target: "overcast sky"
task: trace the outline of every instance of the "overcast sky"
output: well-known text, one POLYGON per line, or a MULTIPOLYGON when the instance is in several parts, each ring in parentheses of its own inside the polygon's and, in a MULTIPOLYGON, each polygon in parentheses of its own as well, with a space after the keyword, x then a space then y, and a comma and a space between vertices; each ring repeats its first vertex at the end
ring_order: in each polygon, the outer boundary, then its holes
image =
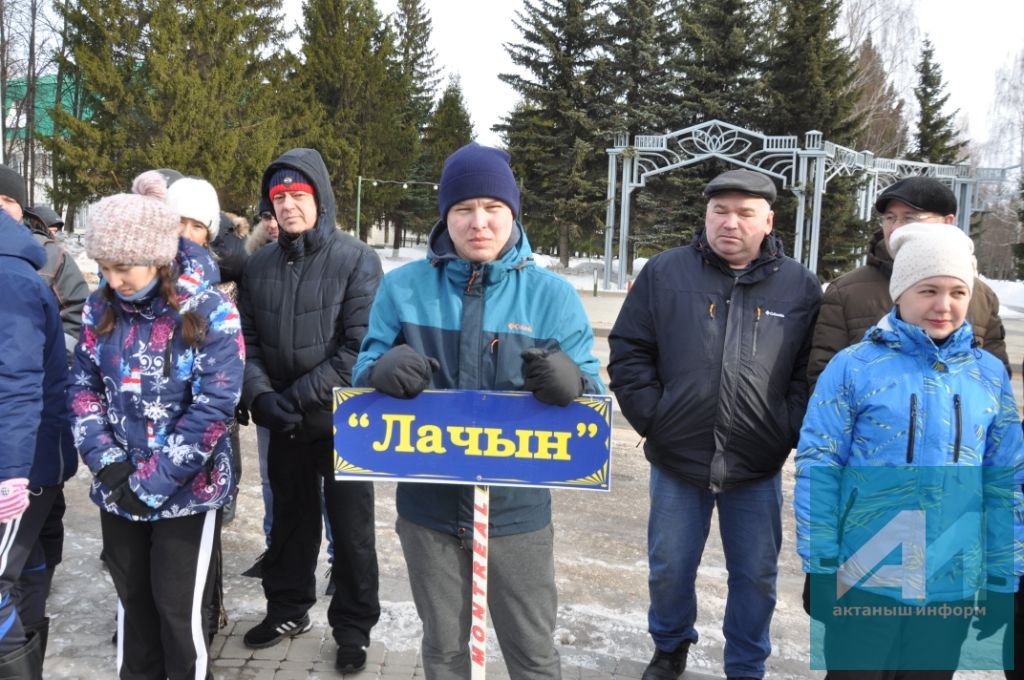
MULTIPOLYGON (((988 137, 987 120, 994 93, 996 71, 1024 47, 1024 0, 917 0, 917 14, 921 30, 931 37, 946 80, 952 108, 958 108, 967 119, 971 138, 980 142, 988 137)), ((432 45, 438 56, 438 65, 446 74, 458 74, 478 139, 481 143, 500 144, 500 138, 489 129, 511 110, 517 98, 515 93, 497 77, 497 73, 508 72, 514 68, 503 47, 504 43, 519 40, 519 35, 512 22, 522 0, 429 0, 426 4, 431 16, 433 28, 432 45)), ((298 21, 300 0, 285 0, 285 7, 298 21)), ((382 12, 393 12, 396 0, 377 0, 382 12)), ((906 47, 918 58, 919 44, 910 44, 906 47)))

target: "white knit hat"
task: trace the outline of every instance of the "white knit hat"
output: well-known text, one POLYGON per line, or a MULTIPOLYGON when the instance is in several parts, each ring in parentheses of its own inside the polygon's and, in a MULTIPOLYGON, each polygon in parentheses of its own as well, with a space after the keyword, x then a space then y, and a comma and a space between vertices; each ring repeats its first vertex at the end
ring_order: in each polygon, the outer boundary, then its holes
POLYGON ((973 241, 959 228, 953 225, 916 223, 903 226, 891 234, 889 247, 894 257, 893 269, 889 289, 892 300, 896 301, 903 292, 921 280, 938 276, 950 276, 962 280, 972 293, 977 272, 973 241))
POLYGON ((209 231, 211 242, 217 238, 220 224, 220 208, 217 194, 213 186, 205 180, 191 177, 184 177, 172 183, 167 190, 167 204, 182 217, 193 219, 206 226, 209 231))

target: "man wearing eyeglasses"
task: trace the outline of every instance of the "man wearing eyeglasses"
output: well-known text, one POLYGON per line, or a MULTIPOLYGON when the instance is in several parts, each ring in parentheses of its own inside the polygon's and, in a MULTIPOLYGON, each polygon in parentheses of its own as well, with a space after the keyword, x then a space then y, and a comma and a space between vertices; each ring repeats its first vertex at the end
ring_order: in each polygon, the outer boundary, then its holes
MULTIPOLYGON (((831 282, 825 292, 814 332, 808 368, 808 377, 812 391, 818 377, 832 356, 846 347, 860 341, 868 329, 888 313, 894 304, 888 291, 893 262, 888 246, 892 233, 906 224, 917 223, 954 224, 958 202, 949 187, 934 179, 916 176, 899 180, 881 193, 875 203, 881 229, 873 234, 868 246, 867 263, 831 282)), ((998 296, 984 283, 976 278, 968 313, 978 345, 996 356, 1010 369, 1005 343, 1005 332, 999 314, 998 296)))

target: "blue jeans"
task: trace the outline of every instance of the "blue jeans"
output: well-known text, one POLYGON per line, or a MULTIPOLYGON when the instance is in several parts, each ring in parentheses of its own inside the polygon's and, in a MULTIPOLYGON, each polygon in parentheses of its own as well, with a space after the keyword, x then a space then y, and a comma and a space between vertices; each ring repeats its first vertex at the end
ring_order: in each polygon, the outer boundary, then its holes
POLYGON ((731 488, 716 494, 688 483, 652 465, 650 481, 650 514, 648 528, 649 578, 649 630, 657 649, 670 652, 685 641, 696 642, 699 637, 695 628, 697 609, 695 584, 699 565, 709 531, 713 509, 717 506, 728 575, 728 592, 723 629, 725 639, 724 664, 726 676, 763 677, 765 660, 771 652, 769 629, 776 602, 777 565, 782 536, 781 519, 781 474, 731 488))

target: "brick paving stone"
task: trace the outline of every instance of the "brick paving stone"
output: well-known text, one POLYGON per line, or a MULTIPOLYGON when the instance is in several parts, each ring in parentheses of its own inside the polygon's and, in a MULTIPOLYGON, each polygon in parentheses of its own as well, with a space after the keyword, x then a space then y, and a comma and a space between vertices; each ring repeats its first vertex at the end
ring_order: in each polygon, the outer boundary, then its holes
POLYGON ((405 666, 414 667, 419 664, 419 656, 418 652, 412 651, 403 651, 401 652, 389 652, 385 655, 384 662, 384 666, 405 666))
POLYGON ((237 667, 241 667, 245 665, 246 661, 245 659, 224 658, 217 658, 213 660, 211 665, 215 668, 237 667))
POLYGON ((227 638, 219 656, 221 658, 248 659, 252 657, 253 650, 246 647, 243 642, 242 636, 232 635, 227 638))
POLYGON ((310 666, 316 660, 321 658, 321 647, 324 646, 324 641, 316 637, 301 636, 292 640, 286 657, 288 660, 301 661, 307 661, 310 666))
POLYGON ((286 658, 291 644, 291 640, 287 638, 270 647, 253 650, 251 658, 255 660, 269 660, 280 661, 286 658))
POLYGON ((252 659, 247 662, 246 667, 277 670, 280 665, 280 660, 260 659, 252 659))
POLYGON ((296 670, 278 670, 274 677, 274 680, 308 680, 309 674, 304 670, 300 671, 296 670))

